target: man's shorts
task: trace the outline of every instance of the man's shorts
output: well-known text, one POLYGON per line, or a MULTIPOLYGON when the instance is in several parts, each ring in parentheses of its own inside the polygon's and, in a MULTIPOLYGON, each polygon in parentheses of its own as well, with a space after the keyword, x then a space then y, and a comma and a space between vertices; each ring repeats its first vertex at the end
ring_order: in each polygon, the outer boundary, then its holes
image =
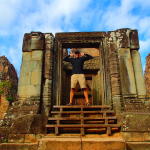
POLYGON ((71 88, 75 88, 78 82, 79 82, 80 88, 86 88, 86 84, 85 75, 83 74, 73 74, 71 77, 71 88))

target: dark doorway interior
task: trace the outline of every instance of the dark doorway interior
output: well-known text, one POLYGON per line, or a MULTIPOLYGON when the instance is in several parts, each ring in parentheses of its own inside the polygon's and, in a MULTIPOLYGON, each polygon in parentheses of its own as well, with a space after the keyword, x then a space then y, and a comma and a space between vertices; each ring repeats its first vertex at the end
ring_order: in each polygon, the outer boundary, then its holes
MULTIPOLYGON (((64 57, 70 54, 71 51, 76 48, 80 49, 81 52, 86 53, 93 56, 94 58, 94 59, 86 61, 84 64, 84 69, 86 80, 87 85, 89 92, 89 97, 91 104, 97 105, 101 105, 103 104, 104 96, 103 84, 104 82, 103 78, 102 65, 102 56, 101 51, 98 45, 95 45, 95 47, 91 47, 91 45, 87 47, 83 47, 86 45, 77 45, 77 47, 71 48, 63 47, 63 57, 64 57)), ((70 63, 66 62, 63 61, 62 70, 62 104, 64 105, 68 103, 69 101, 70 84, 71 72, 72 67, 70 63)), ((85 103, 84 98, 83 91, 81 91, 79 84, 77 84, 74 99, 74 104, 80 105, 85 103)), ((69 46, 68 44, 67 46, 69 46)), ((93 44, 92 46, 94 46, 93 44)))

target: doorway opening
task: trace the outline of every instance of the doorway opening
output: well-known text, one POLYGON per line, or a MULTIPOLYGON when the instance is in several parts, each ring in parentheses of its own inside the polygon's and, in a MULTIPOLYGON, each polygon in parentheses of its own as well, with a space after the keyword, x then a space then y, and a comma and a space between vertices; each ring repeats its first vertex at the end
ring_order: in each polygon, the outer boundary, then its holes
MULTIPOLYGON (((82 47, 63 47, 63 54, 62 58, 66 57, 68 55, 73 51, 76 49, 79 49, 81 53, 82 52, 89 55, 93 56, 93 59, 89 60, 84 62, 84 67, 83 67, 86 80, 86 85, 88 89, 90 103, 94 105, 102 105, 104 100, 104 83, 102 67, 102 52, 100 48, 96 46, 90 47, 86 47, 89 45, 82 45, 82 47)), ((70 88, 71 84, 71 75, 72 67, 71 63, 63 61, 62 64, 62 99, 61 104, 63 105, 67 105, 65 104, 69 103, 70 88)), ((75 89, 74 101, 73 102, 74 104, 79 105, 85 104, 85 100, 83 92, 80 87, 78 83, 75 89)))

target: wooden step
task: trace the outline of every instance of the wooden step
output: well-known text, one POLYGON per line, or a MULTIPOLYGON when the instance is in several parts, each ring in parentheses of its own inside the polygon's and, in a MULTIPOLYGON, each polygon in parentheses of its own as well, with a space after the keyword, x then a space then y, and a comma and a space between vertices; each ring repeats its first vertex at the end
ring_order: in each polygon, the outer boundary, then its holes
POLYGON ((88 117, 63 117, 57 118, 53 117, 49 117, 48 120, 82 120, 80 119, 87 120, 108 120, 106 119, 110 120, 114 120, 118 119, 114 116, 112 117, 94 117, 96 118, 88 117))
POLYGON ((55 108, 71 108, 69 109, 76 108, 84 108, 82 109, 86 108, 90 108, 88 109, 93 108, 99 109, 100 108, 109 109, 112 107, 108 105, 93 105, 89 106, 83 105, 73 105, 69 106, 65 105, 62 105, 58 106, 60 105, 56 105, 52 107, 55 108))
POLYGON ((118 124, 59 124, 51 125, 47 124, 46 127, 49 128, 59 127, 64 128, 83 128, 81 127, 88 128, 96 128, 105 127, 109 127, 113 128, 114 126, 114 128, 118 127, 119 129, 120 125, 118 124))
POLYGON ((115 114, 115 112, 113 111, 51 111, 51 114, 115 114))

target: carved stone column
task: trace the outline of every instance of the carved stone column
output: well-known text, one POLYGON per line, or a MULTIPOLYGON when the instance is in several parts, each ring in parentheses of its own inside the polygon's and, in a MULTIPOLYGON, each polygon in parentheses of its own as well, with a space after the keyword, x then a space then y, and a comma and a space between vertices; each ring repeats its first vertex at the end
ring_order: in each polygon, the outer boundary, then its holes
POLYGON ((54 38, 52 34, 50 33, 46 33, 45 36, 45 45, 44 62, 44 71, 43 82, 42 80, 43 88, 42 86, 43 90, 42 96, 43 102, 43 110, 47 116, 49 113, 50 107, 52 103, 52 80, 53 76, 52 78, 53 72, 52 74, 53 70, 53 54, 54 42, 54 38))
POLYGON ((23 52, 21 68, 20 76, 19 80, 18 89, 18 94, 19 100, 24 100, 28 98, 38 99, 40 99, 41 93, 41 85, 43 64, 43 60, 44 42, 44 35, 41 33, 37 32, 33 32, 30 34, 25 34, 24 37, 23 48, 23 52))
POLYGON ((140 56, 139 52, 136 50, 131 50, 132 59, 134 71, 135 76, 136 86, 138 96, 145 96, 146 94, 146 89, 144 79, 142 68, 140 56))

